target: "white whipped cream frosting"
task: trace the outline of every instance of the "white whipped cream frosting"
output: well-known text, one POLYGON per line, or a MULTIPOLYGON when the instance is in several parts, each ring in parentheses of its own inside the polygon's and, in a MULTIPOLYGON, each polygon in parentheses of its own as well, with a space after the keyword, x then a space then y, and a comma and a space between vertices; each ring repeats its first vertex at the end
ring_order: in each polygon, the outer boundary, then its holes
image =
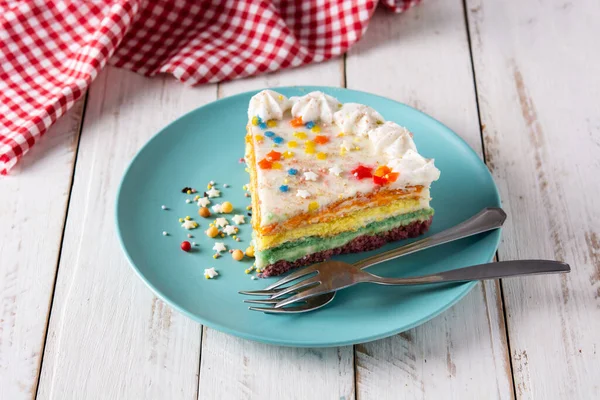
POLYGON ((357 193, 366 193, 373 190, 374 184, 371 179, 357 180, 350 172, 359 165, 375 168, 379 165, 386 165, 400 176, 387 186, 391 189, 403 189, 408 187, 423 186, 428 200, 428 189, 433 181, 439 179, 440 171, 434 166, 434 160, 425 158, 419 154, 411 133, 405 128, 391 121, 385 122, 383 116, 369 106, 353 103, 340 104, 337 99, 319 92, 313 92, 301 97, 286 98, 275 91, 266 90, 253 97, 248 112, 251 134, 261 136, 261 141, 254 144, 257 161, 263 159, 272 150, 283 152, 289 149, 293 154, 293 158, 281 160, 282 168, 266 170, 259 176, 258 183, 259 196, 265 204, 264 210, 276 210, 272 213, 265 211, 261 219, 266 224, 307 209, 308 203, 316 201, 322 206, 338 200, 340 196, 351 197, 357 193), (326 144, 317 144, 317 151, 327 154, 324 160, 315 160, 315 155, 304 152, 303 141, 313 140, 316 135, 326 136, 329 140, 326 144), (264 120, 277 119, 279 123, 267 129, 285 141, 276 147, 271 138, 265 136, 265 129, 252 124, 251 120, 255 115, 264 120), (312 121, 320 127, 320 133, 315 133, 306 127, 293 127, 290 122, 293 117, 301 117, 304 122, 312 121), (280 191, 278 187, 286 181, 292 196, 280 191), (305 139, 300 139, 294 135, 298 131, 306 133, 305 139), (293 166, 298 172, 292 176, 286 171, 293 166), (298 143, 292 149, 286 145, 291 140, 298 143), (318 176, 314 180, 311 171, 318 176), (307 172, 310 179, 305 179, 307 172))
POLYGON ((341 109, 334 113, 333 119, 336 125, 345 133, 356 134, 364 136, 370 131, 386 120, 376 111, 370 107, 365 105, 354 103, 345 103, 341 109))
POLYGON ((434 165, 434 160, 430 159, 426 159, 414 150, 410 149, 401 157, 392 159, 388 163, 388 165, 393 171, 401 173, 395 183, 403 187, 417 185, 428 185, 439 178, 440 172, 434 165))
POLYGON ((285 111, 286 111, 291 107, 291 103, 289 99, 279 93, 272 90, 263 90, 250 99, 248 111, 248 118, 251 119, 256 115, 264 121, 273 119, 276 120, 281 120, 285 111))
POLYGON ((367 135, 373 144, 375 152, 386 155, 393 158, 397 158, 401 157, 409 150, 417 151, 416 146, 412 138, 412 134, 405 128, 393 122, 388 121, 367 132, 367 135))
POLYGON ((341 107, 341 103, 335 98, 322 92, 316 91, 300 97, 293 97, 290 99, 293 103, 291 111, 293 117, 301 117, 304 122, 315 121, 329 124, 333 122, 333 115, 341 107))

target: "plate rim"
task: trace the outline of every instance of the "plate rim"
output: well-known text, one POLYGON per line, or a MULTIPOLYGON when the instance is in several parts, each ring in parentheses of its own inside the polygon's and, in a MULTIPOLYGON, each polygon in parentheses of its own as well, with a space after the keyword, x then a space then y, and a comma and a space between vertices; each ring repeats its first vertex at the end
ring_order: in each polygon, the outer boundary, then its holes
MULTIPOLYGON (((204 326, 238 337, 262 343, 287 347, 309 347, 318 348, 335 347, 365 343, 392 336, 416 327, 438 316, 459 302, 477 285, 479 281, 471 281, 461 284, 462 290, 454 299, 410 324, 380 333, 349 340, 329 341, 318 342, 310 341, 277 339, 249 333, 221 325, 198 316, 183 308, 152 284, 142 273, 132 259, 123 240, 121 224, 119 220, 119 206, 125 180, 141 153, 164 132, 168 130, 179 121, 200 110, 224 101, 242 97, 251 96, 263 90, 293 90, 304 89, 308 92, 316 90, 323 91, 346 91, 374 97, 393 102, 414 112, 436 124, 441 130, 459 140, 465 147, 482 165, 492 184, 495 199, 498 205, 501 205, 501 199, 498 188, 489 169, 480 157, 463 138, 437 119, 409 105, 387 97, 364 91, 332 86, 293 85, 263 88, 244 92, 212 101, 188 111, 167 124, 146 141, 129 162, 121 177, 117 191, 114 206, 114 216, 116 231, 120 246, 130 266, 136 274, 152 292, 156 296, 183 315, 204 326)), ((488 262, 493 260, 500 244, 502 228, 499 228, 495 240, 493 253, 488 262)))

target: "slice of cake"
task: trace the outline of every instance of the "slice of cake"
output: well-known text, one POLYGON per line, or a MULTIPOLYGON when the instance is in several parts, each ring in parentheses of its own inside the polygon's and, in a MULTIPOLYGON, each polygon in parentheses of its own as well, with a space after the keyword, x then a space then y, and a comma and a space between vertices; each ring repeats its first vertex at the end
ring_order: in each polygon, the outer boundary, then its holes
POLYGON ((386 122, 378 112, 365 105, 350 103, 342 104, 337 99, 320 92, 313 92, 301 97, 288 98, 272 90, 265 90, 252 97, 249 105, 245 155, 249 173, 252 208, 253 236, 257 269, 263 271, 263 276, 277 275, 294 268, 325 260, 336 254, 373 250, 389 242, 417 236, 427 231, 434 212, 430 205, 430 185, 441 175, 432 160, 425 159, 418 153, 410 132, 393 122, 386 122))

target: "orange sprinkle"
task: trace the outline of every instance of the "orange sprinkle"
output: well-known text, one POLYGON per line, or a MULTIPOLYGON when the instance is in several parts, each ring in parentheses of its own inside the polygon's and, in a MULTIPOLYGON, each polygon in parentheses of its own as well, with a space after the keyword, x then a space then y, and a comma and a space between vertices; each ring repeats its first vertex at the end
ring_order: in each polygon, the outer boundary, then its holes
POLYGON ((304 124, 301 117, 296 117, 291 120, 290 123, 293 127, 300 127, 304 125, 304 124))
POLYGON ((314 142, 318 144, 325 144, 329 142, 329 138, 325 136, 319 135, 314 138, 314 142))
POLYGON ((276 161, 281 159, 281 153, 274 150, 273 150, 268 153, 267 152, 266 159, 269 161, 276 161))
POLYGON ((272 167, 272 163, 266 159, 262 159, 258 164, 261 169, 271 169, 272 167))

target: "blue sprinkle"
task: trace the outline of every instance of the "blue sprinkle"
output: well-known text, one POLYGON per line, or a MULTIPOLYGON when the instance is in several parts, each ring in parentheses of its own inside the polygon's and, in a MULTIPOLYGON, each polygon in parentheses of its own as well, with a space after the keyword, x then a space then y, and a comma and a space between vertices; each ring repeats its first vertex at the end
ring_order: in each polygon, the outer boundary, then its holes
POLYGON ((274 143, 278 144, 282 144, 284 140, 282 140, 284 139, 278 136, 277 136, 272 139, 274 143))
POLYGON ((289 188, 287 185, 281 185, 279 188, 280 191, 283 192, 287 192, 289 188))
POLYGON ((271 137, 275 136, 275 133, 271 131, 266 131, 264 134, 266 135, 264 136, 271 137))
POLYGON ((310 122, 305 123, 305 127, 309 129, 313 128, 315 125, 316 124, 312 121, 308 121, 310 122))
POLYGON ((258 116, 256 116, 257 120, 259 124, 263 122, 261 118, 258 116))
POLYGON ((298 169, 291 168, 288 170, 288 174, 291 175, 296 175, 298 171, 296 170, 298 169))
POLYGON ((265 122, 260 122, 258 125, 260 129, 264 129, 263 130, 267 128, 267 126, 265 122))

